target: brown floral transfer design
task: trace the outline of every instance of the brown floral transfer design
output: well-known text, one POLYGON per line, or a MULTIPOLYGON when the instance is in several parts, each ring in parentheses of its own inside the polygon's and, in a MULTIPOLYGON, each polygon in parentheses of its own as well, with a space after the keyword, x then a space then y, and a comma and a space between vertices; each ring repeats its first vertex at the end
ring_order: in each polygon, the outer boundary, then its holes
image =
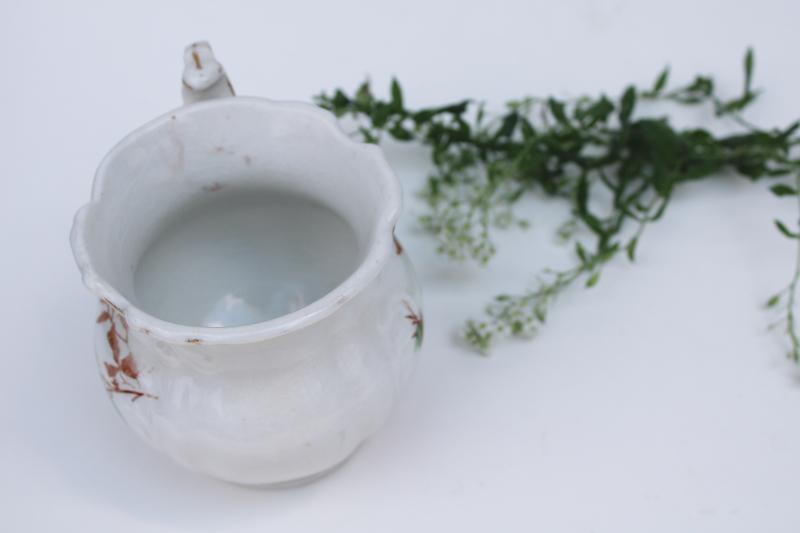
POLYGON ((403 248, 401 244, 397 238, 393 229, 392 234, 392 236, 396 255, 400 256, 403 252, 403 248))
POLYGON ((409 302, 403 299, 403 303, 409 313, 405 316, 415 328, 412 337, 415 341, 415 349, 420 349, 423 340, 424 330, 424 322, 422 312, 415 312, 409 302))
POLYGON ((131 395, 131 402, 143 397, 158 399, 155 395, 140 390, 139 377, 139 370, 129 347, 129 328, 123 313, 109 302, 102 300, 103 310, 95 321, 99 324, 109 324, 105 335, 112 355, 113 362, 103 361, 105 373, 104 378, 107 390, 112 393, 131 395), (122 356, 123 351, 128 351, 127 355, 122 356))

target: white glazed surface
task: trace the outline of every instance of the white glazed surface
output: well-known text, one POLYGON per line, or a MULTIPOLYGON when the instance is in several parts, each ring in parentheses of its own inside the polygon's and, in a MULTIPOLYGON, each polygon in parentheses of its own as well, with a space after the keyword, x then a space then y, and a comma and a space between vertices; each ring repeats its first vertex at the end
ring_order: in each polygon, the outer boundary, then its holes
POLYGON ((386 420, 399 387, 410 376, 422 337, 422 315, 412 266, 392 231, 400 209, 400 188, 377 148, 354 143, 339 130, 330 115, 309 105, 277 103, 255 98, 226 98, 187 106, 150 123, 123 140, 103 161, 96 177, 92 201, 77 214, 72 236, 73 250, 87 286, 101 299, 96 346, 101 376, 120 415, 143 440, 188 468, 236 483, 264 485, 300 480, 325 472, 343 461, 386 420), (147 249, 173 222, 173 214, 205 198, 254 188, 309 197, 338 213, 351 226, 359 252, 354 271, 331 291, 302 308, 268 321, 227 327, 209 327, 172 323, 147 312, 139 306, 135 274, 147 249))
POLYGON ((329 209, 301 198, 250 189, 221 188, 176 216, 166 230, 145 250, 135 271, 133 289, 140 308, 164 320, 192 326, 224 327, 256 324, 299 310, 333 290, 358 267, 360 256, 356 236, 345 220, 329 209))
MULTIPOLYGON (((211 345, 165 342, 138 329, 128 328, 127 343, 120 340, 120 356, 133 355, 139 377, 128 386, 144 396, 114 392, 105 365, 115 365, 108 337, 111 321, 105 320, 97 324, 96 350, 102 378, 120 415, 142 439, 186 467, 229 481, 246 484, 269 484, 306 478, 334 467, 348 457, 362 441, 380 427, 389 414, 399 387, 407 380, 414 366, 417 329, 407 316, 406 302, 416 310, 418 302, 411 266, 405 255, 391 257, 382 273, 354 299, 325 319, 280 337, 252 343, 211 345)), ((124 338, 124 327, 118 317, 116 328, 124 338)))

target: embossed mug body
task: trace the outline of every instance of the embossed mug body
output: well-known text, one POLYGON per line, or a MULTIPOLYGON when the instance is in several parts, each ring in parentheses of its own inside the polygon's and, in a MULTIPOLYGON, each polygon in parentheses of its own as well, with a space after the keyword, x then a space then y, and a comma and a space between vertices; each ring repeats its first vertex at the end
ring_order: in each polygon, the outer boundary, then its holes
POLYGON ((232 96, 229 82, 205 44, 189 46, 184 81, 186 105, 154 120, 127 136, 105 157, 96 174, 91 201, 77 213, 70 241, 85 284, 101 301, 96 324, 96 349, 101 377, 119 414, 144 441, 188 468, 239 484, 267 485, 313 478, 341 463, 386 420, 400 387, 412 372, 423 331, 419 294, 410 260, 392 233, 401 209, 401 187, 377 147, 355 142, 341 131, 332 115, 311 105, 232 96))

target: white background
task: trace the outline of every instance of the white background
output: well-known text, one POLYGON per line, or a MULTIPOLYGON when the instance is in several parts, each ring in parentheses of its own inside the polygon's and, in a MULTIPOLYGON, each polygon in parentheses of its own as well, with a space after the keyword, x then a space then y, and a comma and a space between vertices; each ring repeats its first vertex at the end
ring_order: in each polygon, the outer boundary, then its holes
MULTIPOLYGON (((555 304, 550 322, 535 341, 504 343, 487 359, 463 350, 454 339, 459 326, 496 292, 521 290, 542 266, 565 264, 570 253, 554 244, 551 231, 567 216, 565 206, 530 202, 533 229, 500 237, 500 253, 489 269, 451 264, 434 254, 432 241, 414 230, 414 216, 422 210, 411 194, 426 174, 425 152, 388 146, 388 157, 406 187, 407 208, 400 234, 417 265, 426 296, 426 339, 418 370, 389 423, 343 468, 313 485, 281 491, 250 491, 185 472, 138 442, 114 412, 97 377, 91 340, 95 301, 82 287, 67 243, 72 214, 88 199, 93 171, 103 154, 128 131, 178 104, 182 47, 193 40, 209 39, 240 93, 305 100, 323 89, 352 88, 368 73, 380 90, 397 74, 411 105, 428 105, 471 95, 497 108, 503 100, 528 93, 567 96, 584 92, 617 94, 628 81, 648 85, 664 64, 671 63, 673 80, 687 81, 696 71, 713 74, 726 95, 740 91, 740 59, 747 44, 757 48, 756 84, 767 89, 748 117, 763 125, 783 125, 800 116, 798 2, 599 1, 457 2, 169 2, 4 2, 0 8, 0 176, 2 371, 0 375, 0 531, 288 531, 797 532, 800 524, 800 372, 786 359, 782 335, 765 331, 770 318, 758 305, 790 278, 794 250, 770 225, 775 216, 794 221, 791 201, 772 198, 765 186, 729 176, 681 188, 664 220, 646 231, 636 265, 614 261, 594 290, 573 289, 555 304)), ((702 125, 708 114, 697 110, 689 117, 702 125)))

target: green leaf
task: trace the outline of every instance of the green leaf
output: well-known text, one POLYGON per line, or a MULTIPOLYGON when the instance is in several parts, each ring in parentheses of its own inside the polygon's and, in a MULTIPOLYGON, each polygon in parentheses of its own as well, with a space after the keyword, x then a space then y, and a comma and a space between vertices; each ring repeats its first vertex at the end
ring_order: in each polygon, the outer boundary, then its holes
POLYGON ((590 288, 596 285, 599 280, 600 274, 599 272, 595 272, 587 279, 586 284, 586 288, 590 288))
POLYGON ((754 54, 752 48, 748 48, 744 60, 744 71, 745 75, 744 84, 744 93, 748 95, 751 91, 752 76, 754 63, 754 54))
POLYGON ((659 95, 666 85, 668 79, 669 73, 669 65, 663 69, 663 70, 659 75, 656 80, 649 94, 653 96, 659 95))
POLYGON ((434 110, 435 113, 448 113, 454 115, 459 115, 464 113, 467 109, 471 101, 469 100, 466 100, 453 104, 441 107, 434 110))
POLYGON ((522 133, 523 139, 526 141, 536 136, 536 132, 533 126, 529 120, 524 117, 520 117, 520 129, 522 133))
POLYGON ((787 237, 794 239, 800 239, 800 234, 792 232, 784 223, 779 220, 775 219, 774 222, 779 231, 787 237))
POLYGON ((405 141, 413 140, 414 136, 412 132, 404 127, 400 121, 397 121, 392 127, 388 129, 388 133, 394 138, 398 140, 405 141))
POLYGON ((780 137, 785 140, 791 137, 800 127, 800 120, 793 123, 788 127, 780 133, 780 137))
POLYGON ((495 134, 494 137, 495 140, 511 137, 512 136, 519 119, 519 114, 516 112, 511 112, 504 117, 500 127, 495 134))
POLYGON ((724 102, 717 102, 715 111, 717 116, 721 116, 727 114, 739 112, 751 104, 755 100, 758 95, 758 92, 749 91, 738 98, 724 102))
POLYGON ((619 118, 621 123, 626 124, 628 123, 632 114, 636 101, 636 92, 634 86, 628 86, 621 98, 620 105, 619 118))
POLYGON ((360 105, 364 109, 368 108, 372 104, 373 99, 370 87, 369 80, 363 82, 356 92, 355 99, 356 104, 360 105))
POLYGON ((578 106, 575 110, 574 115, 577 120, 579 120, 584 128, 592 127, 599 122, 604 123, 614 110, 614 105, 607 97, 603 95, 596 101, 586 106, 578 106))
POLYGON ((412 120, 414 121, 417 126, 427 123, 433 117, 435 112, 432 110, 424 109, 417 112, 411 115, 412 120))
POLYGON ((704 101, 713 94, 714 84, 712 79, 704 76, 697 76, 691 84, 685 87, 670 93, 670 97, 676 101, 686 104, 696 104, 704 101))
POLYGON ((576 254, 580 260, 582 264, 586 264, 588 261, 588 255, 584 248, 580 242, 576 242, 575 248, 576 254))
POLYGON ((373 109, 371 116, 372 123, 375 128, 382 128, 386 123, 390 116, 392 112, 391 107, 382 102, 378 102, 373 109))
POLYGON ((625 247, 628 259, 632 262, 635 261, 635 253, 638 242, 638 237, 634 237, 629 241, 625 247))
POLYGON ((392 78, 391 85, 391 107, 393 111, 397 112, 401 112, 403 109, 403 99, 402 90, 399 83, 396 78, 392 78))
POLYGON ((770 308, 777 306, 780 301, 781 297, 781 296, 780 292, 770 297, 765 304, 765 307, 770 308))
POLYGON ((588 179, 583 175, 578 182, 575 192, 575 203, 576 213, 580 220, 586 224, 592 232, 599 236, 606 234, 602 222, 588 210, 589 188, 588 179))
POLYGON ((350 104, 350 99, 340 90, 336 90, 333 98, 332 103, 335 107, 339 108, 347 106, 350 104))
POLYGON ((548 107, 550 112, 557 122, 567 127, 571 127, 571 124, 566 114, 565 109, 564 103, 557 100, 553 98, 549 98, 547 101, 548 107))
POLYGON ((370 129, 363 127, 359 127, 359 132, 360 132, 365 143, 376 144, 380 141, 378 138, 370 129))
POLYGON ((592 105, 588 111, 588 115, 592 120, 592 124, 599 122, 605 122, 614 110, 614 105, 609 99, 603 96, 593 105, 592 105))
POLYGON ((777 184, 770 187, 770 191, 777 196, 796 196, 799 192, 791 186, 784 184, 777 184))

